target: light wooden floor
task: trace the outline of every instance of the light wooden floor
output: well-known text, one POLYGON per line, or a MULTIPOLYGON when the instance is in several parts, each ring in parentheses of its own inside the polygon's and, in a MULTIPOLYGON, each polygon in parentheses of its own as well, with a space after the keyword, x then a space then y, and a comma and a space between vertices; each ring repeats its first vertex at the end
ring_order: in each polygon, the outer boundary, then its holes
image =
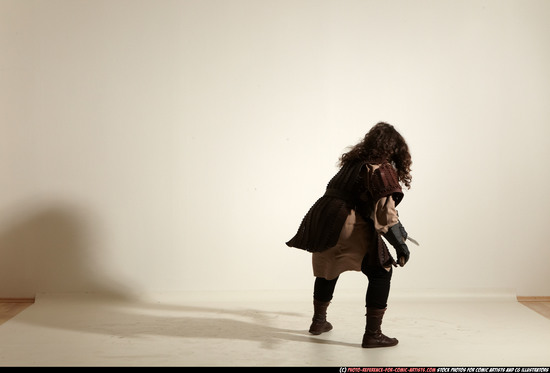
MULTIPOLYGON (((0 325, 4 323, 35 303, 33 299, 0 299, 0 325)), ((518 301, 525 306, 538 313, 550 319, 550 297, 518 297, 518 301)))
POLYGON ((0 299, 0 325, 12 318, 25 309, 30 306, 34 303, 34 299, 0 299))
POLYGON ((9 303, 5 310, 15 316, 0 326, 0 366, 60 366, 206 366, 283 366, 340 366, 343 358, 349 366, 447 366, 548 366, 550 345, 550 298, 520 299, 509 293, 467 294, 463 296, 441 296, 441 300, 401 298, 396 300, 386 324, 388 330, 399 335, 401 347, 389 353, 382 350, 365 352, 360 347, 364 319, 356 291, 342 292, 332 311, 338 327, 326 336, 309 336, 307 319, 311 314, 311 303, 303 299, 311 296, 308 288, 294 292, 238 292, 230 294, 222 292, 179 294, 155 294, 150 297, 125 299, 99 294, 43 294, 36 297, 36 302, 9 303))
POLYGON ((550 319, 550 297, 522 297, 518 296, 518 301, 522 304, 533 310, 538 313, 550 319))

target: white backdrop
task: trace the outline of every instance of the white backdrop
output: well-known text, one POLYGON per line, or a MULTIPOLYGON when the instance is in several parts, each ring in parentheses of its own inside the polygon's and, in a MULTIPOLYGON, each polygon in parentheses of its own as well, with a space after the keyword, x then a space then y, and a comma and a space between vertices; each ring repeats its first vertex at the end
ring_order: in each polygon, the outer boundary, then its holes
MULTIPOLYGON (((0 297, 28 297, 40 292, 111 291, 126 293, 202 290, 279 290, 312 288, 311 255, 283 244, 293 236, 305 212, 321 194, 336 169, 337 158, 379 120, 394 124, 407 139, 413 156, 413 183, 399 209, 404 226, 423 246, 413 247, 410 264, 394 272, 393 289, 514 289, 518 295, 550 295, 548 233, 550 198, 547 193, 550 125, 550 2, 529 0, 408 1, 252 0, 141 1, 129 0, 0 0, 0 297)), ((364 288, 366 280, 359 272, 342 275, 340 288, 364 288)))

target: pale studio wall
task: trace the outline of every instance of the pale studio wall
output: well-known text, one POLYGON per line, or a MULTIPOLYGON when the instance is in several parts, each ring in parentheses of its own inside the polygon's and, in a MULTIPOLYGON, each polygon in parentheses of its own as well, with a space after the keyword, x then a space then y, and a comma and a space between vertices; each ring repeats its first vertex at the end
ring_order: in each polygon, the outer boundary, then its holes
MULTIPOLYGON (((305 212, 320 195, 336 168, 337 157, 379 120, 393 123, 407 139, 413 155, 413 184, 399 209, 404 226, 423 246, 411 246, 412 256, 407 267, 395 270, 393 289, 512 289, 520 295, 550 295, 548 232, 550 198, 547 193, 550 125, 550 2, 543 0, 445 1, 199 0, 195 1, 73 0, 0 0, 0 257, 0 297, 28 297, 40 292, 105 291, 127 293, 203 290, 309 289, 313 283, 309 254, 283 245, 295 232, 305 212)), ((341 288, 364 288, 366 281, 359 272, 342 275, 341 288)))

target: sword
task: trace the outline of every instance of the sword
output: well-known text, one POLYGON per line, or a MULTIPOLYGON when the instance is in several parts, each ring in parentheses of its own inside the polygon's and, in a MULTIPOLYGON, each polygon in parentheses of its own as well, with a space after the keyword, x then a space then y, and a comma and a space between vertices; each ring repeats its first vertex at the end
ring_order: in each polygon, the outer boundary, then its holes
POLYGON ((410 241, 414 244, 418 246, 420 246, 418 242, 419 241, 417 241, 411 237, 409 236, 408 235, 406 239, 410 241))

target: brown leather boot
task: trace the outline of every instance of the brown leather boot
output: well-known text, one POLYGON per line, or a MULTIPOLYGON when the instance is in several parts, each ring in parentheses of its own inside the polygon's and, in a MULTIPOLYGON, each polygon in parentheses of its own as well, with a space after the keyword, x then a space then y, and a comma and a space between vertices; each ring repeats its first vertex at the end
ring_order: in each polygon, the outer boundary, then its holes
POLYGON ((365 331, 362 342, 362 347, 365 348, 388 347, 394 346, 398 344, 398 340, 394 338, 390 338, 381 333, 381 328, 382 320, 386 309, 367 308, 366 321, 366 326, 365 331))
POLYGON ((330 303, 331 302, 323 302, 313 299, 314 309, 314 314, 312 319, 312 323, 308 332, 315 335, 318 335, 324 332, 328 332, 333 328, 331 324, 326 320, 326 311, 330 303))

